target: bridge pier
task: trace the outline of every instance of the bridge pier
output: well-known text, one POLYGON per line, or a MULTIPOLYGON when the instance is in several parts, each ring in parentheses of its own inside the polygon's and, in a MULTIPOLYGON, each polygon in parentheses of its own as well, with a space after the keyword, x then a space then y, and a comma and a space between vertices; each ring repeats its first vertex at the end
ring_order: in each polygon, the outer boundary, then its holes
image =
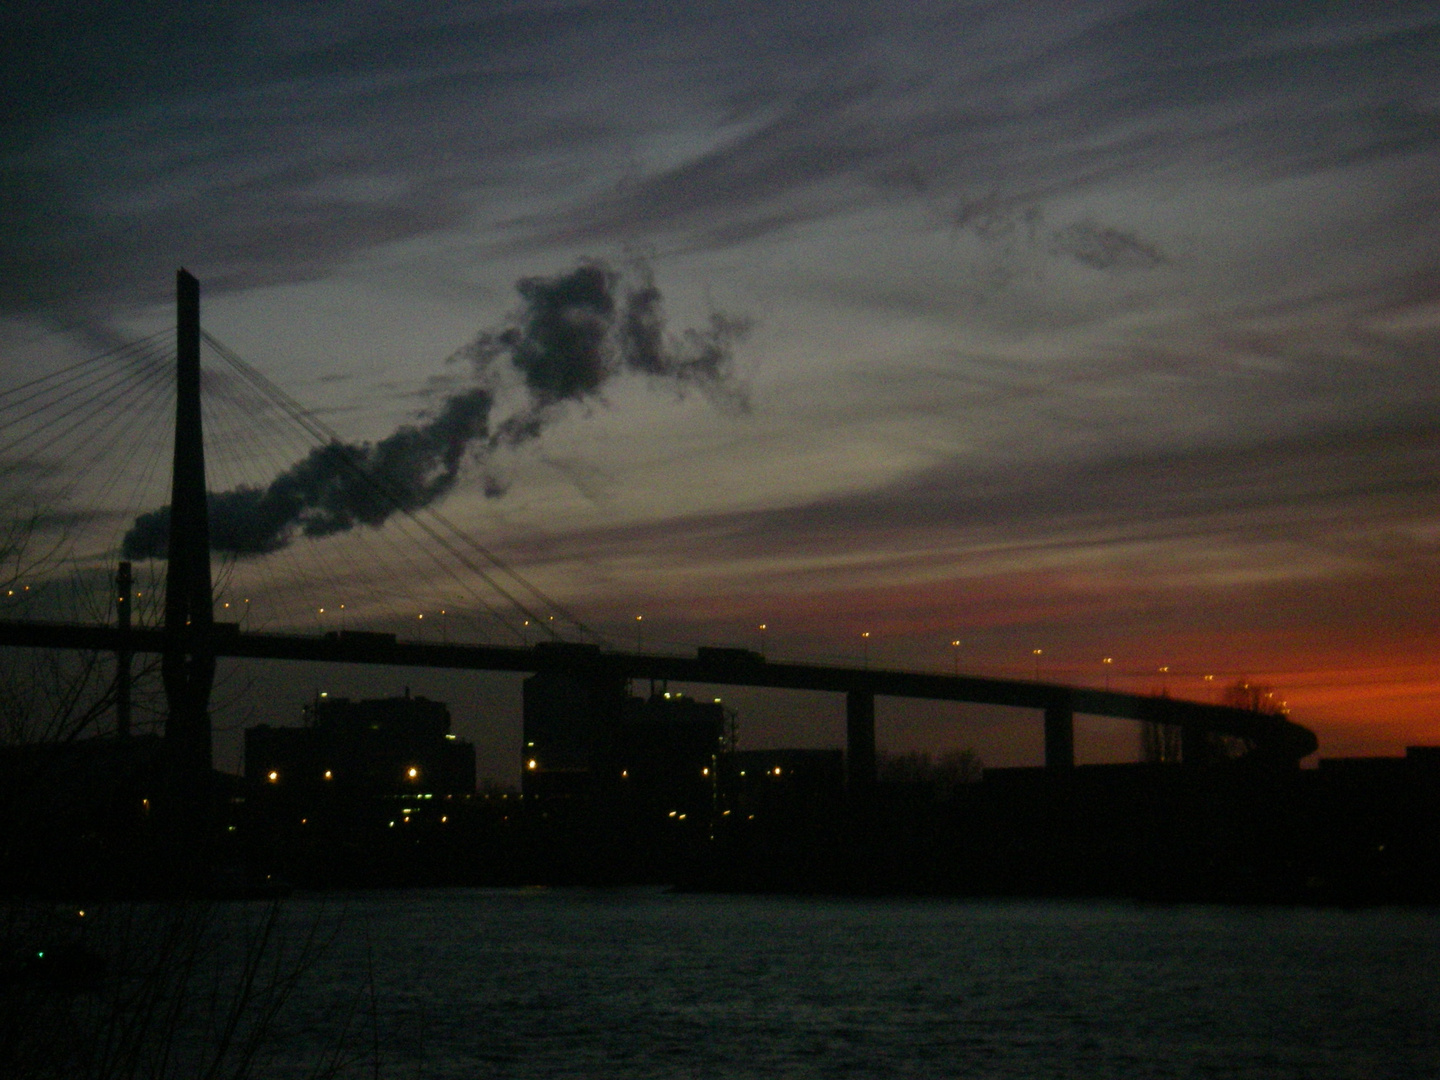
POLYGON ((1052 774, 1063 774, 1073 770, 1075 764, 1073 710, 1069 696, 1065 696, 1047 704, 1044 710, 1045 769, 1052 774))
POLYGON ((867 790, 876 783, 876 754, 874 693, 865 691, 850 690, 846 695, 846 769, 848 786, 852 792, 867 790))
POLYGON ((130 650, 128 637, 131 626, 131 599, 133 592, 132 565, 129 561, 121 561, 118 565, 116 580, 117 599, 116 603, 117 627, 120 633, 121 647, 116 654, 115 699, 116 731, 117 738, 126 739, 131 733, 132 654, 130 650))
POLYGON ((1193 766, 1207 763, 1210 755, 1210 748, 1204 731, 1192 724, 1182 725, 1181 732, 1181 764, 1193 766))

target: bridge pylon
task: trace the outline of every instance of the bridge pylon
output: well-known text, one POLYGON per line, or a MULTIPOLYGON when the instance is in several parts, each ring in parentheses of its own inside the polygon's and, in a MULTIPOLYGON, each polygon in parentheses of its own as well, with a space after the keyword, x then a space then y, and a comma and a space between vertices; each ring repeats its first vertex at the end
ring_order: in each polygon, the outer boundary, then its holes
POLYGON ((177 272, 177 350, 176 419, 168 543, 162 676, 168 707, 165 729, 166 776, 162 812, 177 839, 204 842, 213 817, 212 748, 209 702, 215 671, 211 569, 200 391, 200 282, 183 268, 177 272))

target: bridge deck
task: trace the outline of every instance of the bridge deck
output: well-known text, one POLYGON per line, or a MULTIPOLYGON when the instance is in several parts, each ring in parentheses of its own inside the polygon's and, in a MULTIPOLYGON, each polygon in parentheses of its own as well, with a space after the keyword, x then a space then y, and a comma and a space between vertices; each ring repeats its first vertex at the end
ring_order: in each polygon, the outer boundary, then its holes
MULTIPOLYGON (((704 650, 697 658, 605 651, 582 645, 546 644, 523 646, 426 643, 396 640, 384 634, 311 635, 239 632, 232 627, 218 627, 211 640, 216 656, 516 672, 579 671, 615 677, 861 694, 999 705, 1163 723, 1250 739, 1272 756, 1296 760, 1313 752, 1318 744, 1313 732, 1284 718, 1235 708, 1178 699, 1031 681, 792 663, 775 663, 725 650, 704 650)), ((108 626, 0 620, 0 646, 28 646, 102 651, 163 652, 163 632, 158 629, 121 630, 108 626)))

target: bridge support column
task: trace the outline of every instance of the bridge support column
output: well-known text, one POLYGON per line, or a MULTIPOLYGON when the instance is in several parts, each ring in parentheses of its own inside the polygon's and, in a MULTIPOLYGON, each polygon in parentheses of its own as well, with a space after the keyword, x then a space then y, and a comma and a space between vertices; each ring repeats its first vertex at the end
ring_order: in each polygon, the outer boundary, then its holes
POLYGON ((1181 762, 1185 765, 1193 766, 1207 763, 1210 757, 1210 748, 1207 742, 1206 733, 1195 725, 1189 724, 1181 726, 1181 762))
POLYGON ((1052 774, 1067 773, 1075 767, 1073 709, 1068 697, 1046 704, 1044 712, 1045 769, 1052 774))
POLYGON ((871 691, 847 691, 846 700, 847 739, 846 758, 847 782, 852 793, 873 787, 876 780, 876 752, 874 695, 871 691))

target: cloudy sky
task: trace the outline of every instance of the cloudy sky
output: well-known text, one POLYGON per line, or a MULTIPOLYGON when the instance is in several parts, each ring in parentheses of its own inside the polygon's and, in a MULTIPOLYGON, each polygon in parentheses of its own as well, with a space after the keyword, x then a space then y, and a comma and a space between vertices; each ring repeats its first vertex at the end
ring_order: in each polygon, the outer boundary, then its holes
MULTIPOLYGON (((593 625, 625 644, 643 612, 647 648, 715 640, 755 645, 763 621, 771 653, 1031 676, 1073 681, 1122 685, 1202 697, 1242 674, 1277 685, 1329 754, 1391 752, 1440 735, 1440 78, 1440 4, 1294 2, 882 3, 515 2, 339 5, 266 3, 49 5, 4 19, 0 367, 10 383, 32 367, 164 324, 177 265, 202 279, 206 328, 344 435, 375 444, 400 426, 432 424, 455 395, 483 386, 492 421, 544 414, 524 439, 478 438, 438 500, 443 511, 593 625), (614 359, 597 384, 547 398, 526 380, 523 350, 495 344, 534 313, 534 293, 603 264, 619 306, 651 282, 663 298, 666 369, 614 359), (707 380, 676 375, 708 341, 723 353, 707 380)), ((296 458, 230 470, 262 485, 296 458)), ((403 605, 441 603, 418 578, 403 605)))

